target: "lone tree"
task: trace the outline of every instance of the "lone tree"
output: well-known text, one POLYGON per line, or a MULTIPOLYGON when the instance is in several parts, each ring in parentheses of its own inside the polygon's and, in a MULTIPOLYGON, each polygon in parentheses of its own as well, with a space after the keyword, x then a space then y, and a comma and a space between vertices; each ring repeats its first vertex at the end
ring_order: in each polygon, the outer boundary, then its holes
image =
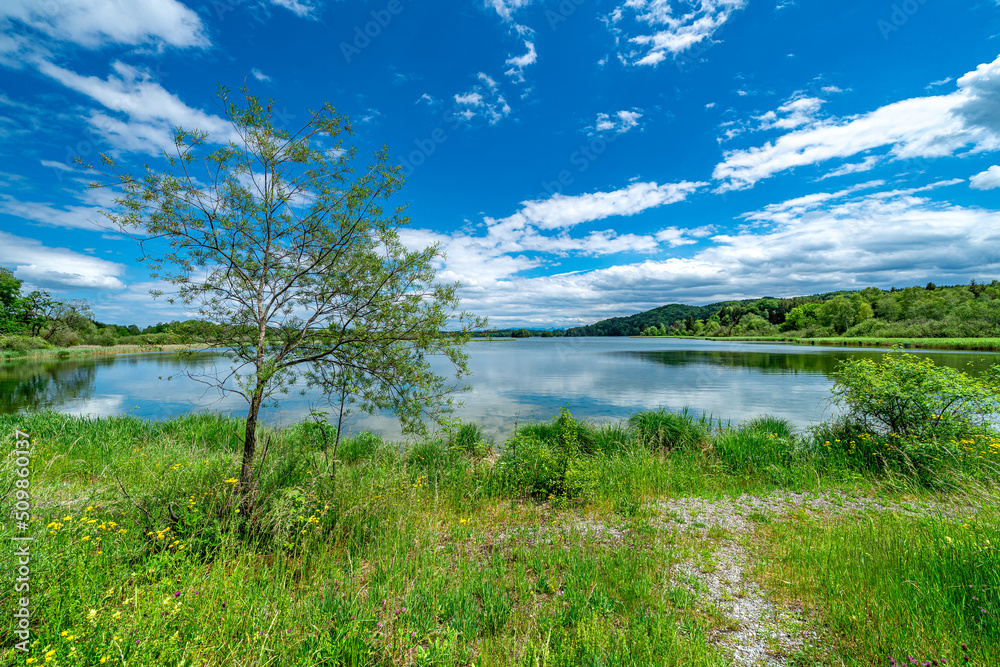
POLYGON ((374 162, 358 174, 352 167, 357 150, 343 147, 342 136, 351 134, 350 122, 327 103, 293 134, 278 125, 272 102, 264 103, 244 87, 240 105, 230 100, 230 90, 220 86, 218 94, 233 131, 228 143, 208 151, 209 137, 204 131, 176 129, 173 154, 165 154, 168 169, 158 171, 146 166, 139 176, 122 170, 111 158, 101 155, 103 181, 89 187, 119 187, 116 212, 104 212, 111 222, 137 239, 153 274, 174 286, 167 299, 196 306, 201 317, 217 325, 212 342, 227 349, 236 366, 230 377, 202 377, 202 381, 243 396, 248 403, 239 487, 245 513, 253 510, 258 415, 261 407, 301 378, 333 395, 346 385, 355 389, 357 403, 366 411, 393 410, 407 433, 427 430, 423 418, 438 418, 452 407, 454 383, 432 372, 427 355, 443 354, 452 362, 458 378, 467 372, 467 358, 461 349, 471 329, 485 327, 485 321, 458 310, 457 285, 436 283, 433 263, 441 255, 436 245, 416 252, 403 246, 397 230, 409 222, 399 207, 388 213, 382 207, 401 187, 400 167, 389 165, 387 147, 375 153, 374 162), (458 326, 459 334, 442 334, 443 327, 458 326))

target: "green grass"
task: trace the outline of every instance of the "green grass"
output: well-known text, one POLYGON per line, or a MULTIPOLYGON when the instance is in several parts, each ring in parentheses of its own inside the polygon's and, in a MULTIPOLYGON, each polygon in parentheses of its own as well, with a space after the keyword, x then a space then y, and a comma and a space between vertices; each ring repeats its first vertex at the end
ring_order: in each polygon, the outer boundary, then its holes
MULTIPOLYGON (((793 433, 786 422, 766 417, 723 430, 708 417, 655 411, 624 422, 595 425, 578 422, 567 412, 549 424, 522 425, 497 455, 480 427, 464 423, 402 448, 370 434, 349 434, 340 443, 336 477, 319 431, 305 424, 261 433, 257 507, 252 521, 240 515, 234 482, 239 468, 241 422, 202 413, 155 423, 129 417, 82 419, 47 412, 0 416, 0 432, 24 431, 32 435, 31 599, 34 665, 680 665, 724 667, 732 655, 714 637, 731 624, 687 586, 676 567, 695 556, 709 564, 717 542, 665 527, 655 507, 659 499, 692 496, 721 499, 780 490, 818 492, 841 490, 887 499, 911 496, 964 505, 994 493, 996 439, 968 444, 965 457, 940 463, 952 482, 947 492, 929 490, 902 471, 847 466, 844 449, 833 455, 810 434, 793 433)), ((1000 563, 982 541, 998 544, 996 506, 990 505, 965 529, 966 519, 915 520, 893 515, 830 524, 761 516, 758 577, 772 593, 807 605, 826 654, 849 664, 876 664, 874 650, 955 657, 946 637, 969 644, 979 664, 997 664, 995 636, 975 634, 960 586, 984 587, 993 596, 1000 563)), ((2 664, 26 664, 7 625, 0 638, 2 664)), ((0 485, 9 504, 15 462, 8 456, 0 466, 0 485)), ((14 569, 0 570, 0 589, 14 590, 14 569)), ((15 600, 5 594, 0 610, 9 619, 15 600)), ((16 528, 6 520, 0 538, 9 544, 16 528)))
POLYGON ((961 514, 917 517, 875 513, 830 524, 801 519, 772 527, 766 549, 766 571, 775 589, 787 599, 811 606, 823 621, 823 631, 829 643, 843 647, 840 653, 846 665, 887 665, 891 655, 899 664, 910 664, 909 655, 922 664, 944 659, 948 664, 963 665, 967 655, 975 665, 1000 665, 1000 508, 995 489, 968 497, 969 504, 961 514))
POLYGON ((66 348, 33 349, 24 351, 8 350, 0 350, 0 362, 33 360, 57 358, 61 359, 147 352, 176 351, 190 349, 199 349, 205 346, 194 344, 181 344, 179 345, 126 345, 104 346, 77 346, 66 348))

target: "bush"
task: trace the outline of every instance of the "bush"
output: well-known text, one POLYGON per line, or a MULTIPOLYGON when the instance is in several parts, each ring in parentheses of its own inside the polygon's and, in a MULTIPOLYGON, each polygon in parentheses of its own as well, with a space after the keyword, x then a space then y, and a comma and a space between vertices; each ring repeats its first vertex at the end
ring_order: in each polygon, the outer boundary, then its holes
POLYGON ((863 426, 866 432, 913 436, 935 440, 959 437, 966 434, 981 431, 1000 410, 1000 366, 994 365, 984 378, 975 378, 954 369, 936 366, 929 358, 921 359, 913 355, 895 352, 884 355, 880 362, 869 359, 848 359, 840 362, 834 376, 833 400, 846 408, 850 419, 863 426))
POLYGON ((0 335, 0 349, 15 352, 23 352, 38 349, 47 349, 53 346, 43 339, 38 337, 24 336, 8 336, 0 335))
POLYGON ((497 473, 506 492, 522 493, 538 498, 578 498, 587 496, 597 484, 598 472, 593 460, 584 451, 580 443, 581 435, 589 436, 590 430, 582 423, 573 418, 569 411, 564 408, 554 423, 541 425, 534 424, 520 429, 506 445, 504 453, 497 465, 497 473))
POLYGON ((947 463, 958 460, 959 444, 953 440, 939 440, 924 438, 914 434, 902 434, 874 432, 864 423, 849 415, 842 415, 831 421, 811 428, 813 452, 835 465, 878 475, 889 473, 899 474, 911 478, 922 486, 937 487, 948 483, 943 473, 947 463))

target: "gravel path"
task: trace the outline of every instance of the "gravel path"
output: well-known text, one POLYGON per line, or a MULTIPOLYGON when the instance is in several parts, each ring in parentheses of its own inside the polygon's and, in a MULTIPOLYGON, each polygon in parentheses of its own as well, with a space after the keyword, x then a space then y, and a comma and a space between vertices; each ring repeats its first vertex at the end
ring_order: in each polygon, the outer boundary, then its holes
POLYGON ((779 519, 800 511, 828 516, 868 512, 895 512, 912 515, 931 514, 957 515, 975 511, 974 507, 947 505, 932 502, 910 503, 883 502, 873 498, 839 492, 803 493, 779 492, 764 497, 745 495, 735 499, 711 500, 696 498, 679 498, 660 501, 654 504, 664 529, 692 531, 706 537, 713 528, 726 531, 713 554, 714 563, 707 567, 688 562, 675 567, 677 574, 694 592, 729 621, 713 637, 732 659, 735 665, 750 667, 786 667, 787 658, 803 646, 816 640, 816 633, 806 630, 807 624, 799 609, 781 607, 768 600, 764 591, 747 576, 748 553, 736 538, 752 539, 757 525, 756 519, 779 519))

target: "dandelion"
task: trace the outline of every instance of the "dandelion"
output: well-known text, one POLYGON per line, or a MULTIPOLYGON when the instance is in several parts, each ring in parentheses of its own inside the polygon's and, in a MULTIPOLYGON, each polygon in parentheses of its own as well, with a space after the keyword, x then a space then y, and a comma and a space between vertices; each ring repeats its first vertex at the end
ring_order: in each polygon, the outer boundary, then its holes
POLYGON ((230 478, 225 480, 224 479, 224 483, 231 484, 235 484, 239 481, 235 478, 230 478))

